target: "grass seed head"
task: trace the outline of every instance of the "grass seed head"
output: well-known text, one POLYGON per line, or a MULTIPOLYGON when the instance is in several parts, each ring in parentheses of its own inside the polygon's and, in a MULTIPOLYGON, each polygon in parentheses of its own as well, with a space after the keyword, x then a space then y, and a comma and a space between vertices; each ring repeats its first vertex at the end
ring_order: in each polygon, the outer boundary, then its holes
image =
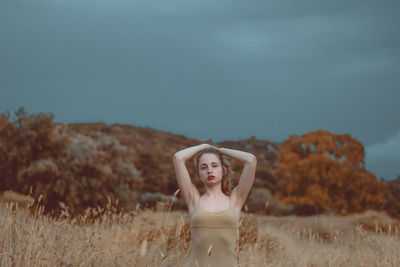
POLYGON ((265 205, 265 209, 267 209, 269 205, 269 200, 268 200, 265 205))
POLYGON ((212 243, 208 249, 208 253, 207 251, 208 256, 211 256, 212 248, 213 246, 212 243))
POLYGON ((165 254, 161 251, 160 250, 161 260, 164 260, 168 255, 169 254, 165 254))
POLYGON ((147 241, 146 239, 142 242, 140 250, 140 255, 141 257, 145 257, 147 253, 147 241))
POLYGON ((180 190, 181 189, 177 189, 175 193, 174 192, 174 196, 177 196, 179 194, 180 190))

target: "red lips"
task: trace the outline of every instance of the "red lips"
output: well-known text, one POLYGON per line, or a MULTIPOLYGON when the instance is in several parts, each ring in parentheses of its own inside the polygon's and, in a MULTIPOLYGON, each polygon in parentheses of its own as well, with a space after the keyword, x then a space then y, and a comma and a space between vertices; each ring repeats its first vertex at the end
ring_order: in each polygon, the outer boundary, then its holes
POLYGON ((211 180, 215 178, 215 176, 208 176, 208 180, 211 180))

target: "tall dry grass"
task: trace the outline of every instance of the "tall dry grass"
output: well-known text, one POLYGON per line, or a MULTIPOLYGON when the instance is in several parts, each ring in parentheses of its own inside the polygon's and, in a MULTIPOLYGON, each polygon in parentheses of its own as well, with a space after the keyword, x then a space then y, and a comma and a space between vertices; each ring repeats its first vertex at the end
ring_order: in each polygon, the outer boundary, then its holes
MULTIPOLYGON (((188 214, 183 212, 171 212, 169 205, 159 205, 157 211, 143 210, 139 208, 129 213, 118 213, 110 202, 106 209, 88 209, 85 215, 73 218, 69 215, 67 207, 59 218, 52 218, 43 214, 43 210, 39 205, 33 213, 12 203, 0 203, 0 266, 185 266, 190 248, 190 236, 188 214)), ((240 235, 238 246, 239 266, 400 266, 400 223, 382 213, 368 212, 363 214, 342 217, 330 216, 297 217, 291 216, 283 217, 261 216, 243 214, 241 218, 240 235)))

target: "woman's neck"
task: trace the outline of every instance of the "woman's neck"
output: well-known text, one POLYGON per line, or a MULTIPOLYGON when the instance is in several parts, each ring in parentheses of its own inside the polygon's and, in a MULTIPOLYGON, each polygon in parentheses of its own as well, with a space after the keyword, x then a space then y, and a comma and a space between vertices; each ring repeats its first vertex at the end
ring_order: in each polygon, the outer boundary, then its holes
POLYGON ((205 197, 210 198, 214 198, 212 199, 219 198, 226 196, 222 191, 221 188, 215 187, 206 187, 206 192, 204 194, 205 197))

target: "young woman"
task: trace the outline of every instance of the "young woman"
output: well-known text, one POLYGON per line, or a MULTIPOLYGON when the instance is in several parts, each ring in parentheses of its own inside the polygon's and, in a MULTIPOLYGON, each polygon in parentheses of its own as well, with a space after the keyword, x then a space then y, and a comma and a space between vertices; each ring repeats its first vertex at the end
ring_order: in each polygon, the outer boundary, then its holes
POLYGON ((192 246, 188 265, 201 267, 205 266, 216 267, 227 267, 238 266, 238 261, 236 253, 236 243, 238 235, 239 219, 241 210, 244 204, 253 184, 255 175, 257 160, 253 154, 237 150, 216 147, 208 144, 201 144, 201 145, 190 147, 182 150, 175 153, 173 160, 177 181, 184 199, 189 211, 192 242, 192 246), (230 188, 230 176, 232 172, 230 165, 225 156, 233 157, 245 164, 237 186, 232 191, 230 188), (201 195, 192 182, 185 164, 184 163, 194 156, 194 162, 197 169, 198 175, 205 188, 205 193, 201 195))

